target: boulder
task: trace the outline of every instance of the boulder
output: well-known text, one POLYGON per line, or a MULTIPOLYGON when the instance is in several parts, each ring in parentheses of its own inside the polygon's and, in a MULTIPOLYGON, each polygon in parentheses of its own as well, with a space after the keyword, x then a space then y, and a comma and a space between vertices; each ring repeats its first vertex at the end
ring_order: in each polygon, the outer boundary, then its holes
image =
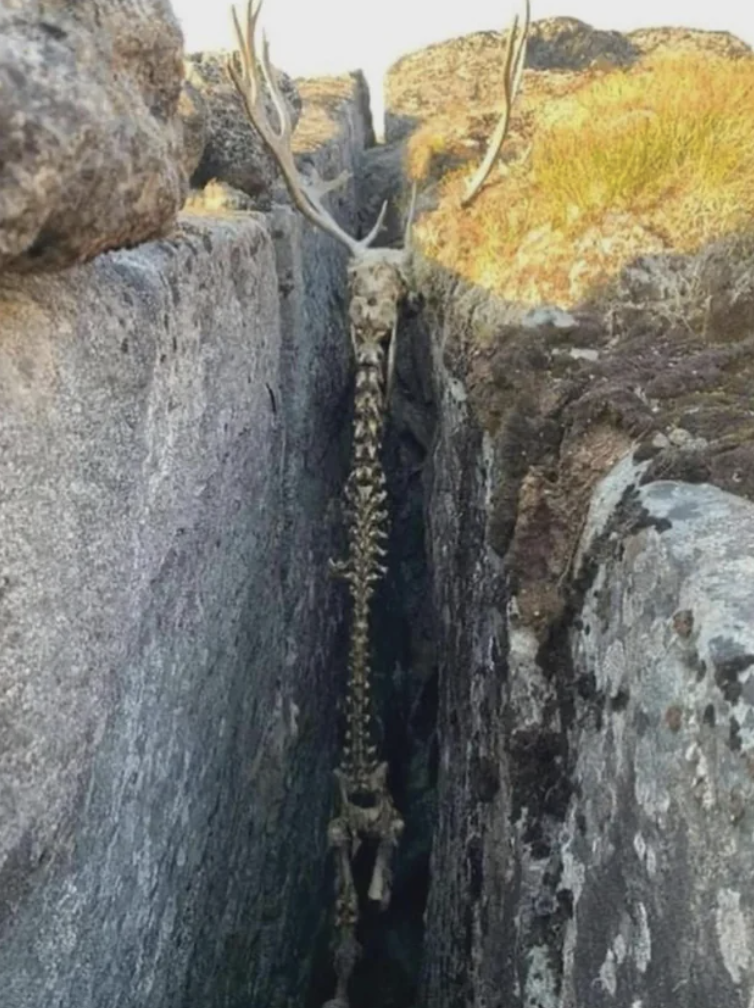
POLYGON ((182 130, 177 110, 182 78, 182 34, 167 0, 84 0, 74 5, 0 0, 0 173, 0 268, 28 271, 59 269, 91 258, 105 250, 135 244, 164 233, 172 225, 185 195, 182 130))
MULTIPOLYGON (((225 64, 226 54, 217 52, 191 54, 185 61, 186 79, 202 98, 206 106, 206 140, 201 158, 191 178, 192 186, 201 187, 213 180, 221 181, 253 197, 271 191, 277 181, 279 173, 273 158, 267 151, 261 138, 248 119, 241 99, 227 73, 225 64)), ((297 124, 301 109, 301 104, 296 87, 287 75, 279 72, 278 77, 281 91, 288 105, 293 125, 297 124)), ((276 123, 273 102, 268 98, 267 106, 272 122, 276 123)))

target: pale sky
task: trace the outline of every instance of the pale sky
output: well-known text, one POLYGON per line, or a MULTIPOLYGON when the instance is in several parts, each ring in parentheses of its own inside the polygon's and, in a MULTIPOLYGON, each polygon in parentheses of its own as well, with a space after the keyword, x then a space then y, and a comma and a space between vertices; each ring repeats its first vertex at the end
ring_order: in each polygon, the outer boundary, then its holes
MULTIPOLYGON (((373 104, 380 108, 379 83, 386 68, 398 57, 433 42, 481 30, 499 30, 507 25, 514 11, 522 8, 514 0, 323 0, 265 0, 261 20, 270 40, 272 63, 296 77, 364 69, 373 94, 373 104)), ((674 26, 727 30, 754 46, 754 2, 747 0, 608 0, 532 0, 532 17, 572 16, 604 29, 630 30, 637 27, 674 26)), ((188 51, 234 47, 227 0, 172 0, 173 7, 183 26, 188 51)), ((239 9, 245 8, 245 0, 238 0, 239 9)))

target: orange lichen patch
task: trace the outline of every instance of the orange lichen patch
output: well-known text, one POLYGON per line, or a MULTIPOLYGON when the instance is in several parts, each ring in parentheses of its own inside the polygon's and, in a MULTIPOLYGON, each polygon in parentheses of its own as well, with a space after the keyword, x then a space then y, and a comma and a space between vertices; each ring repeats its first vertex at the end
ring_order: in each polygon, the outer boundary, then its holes
POLYGON ((461 213, 460 197, 496 116, 493 109, 475 116, 449 111, 425 121, 408 143, 408 173, 426 183, 438 179, 438 206, 421 217, 414 232, 422 251, 455 273, 507 299, 532 303, 551 301, 572 306, 638 256, 665 251, 693 252, 713 238, 754 225, 754 59, 728 60, 713 54, 659 51, 629 68, 555 74, 528 71, 502 159, 473 205, 461 213))

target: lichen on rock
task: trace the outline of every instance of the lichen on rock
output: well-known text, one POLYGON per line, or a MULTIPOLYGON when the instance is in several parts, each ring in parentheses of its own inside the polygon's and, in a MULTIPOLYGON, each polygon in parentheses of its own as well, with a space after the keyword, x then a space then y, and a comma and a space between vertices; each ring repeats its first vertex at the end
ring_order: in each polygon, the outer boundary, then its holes
POLYGON ((135 244, 164 234, 174 222, 183 201, 187 182, 182 167, 183 150, 182 127, 177 112, 182 76, 182 34, 167 0, 86 0, 78 4, 49 5, 34 1, 21 5, 5 0, 0 4, 0 88, 3 94, 0 130, 0 268, 28 271, 58 269, 89 259, 106 250, 135 244))

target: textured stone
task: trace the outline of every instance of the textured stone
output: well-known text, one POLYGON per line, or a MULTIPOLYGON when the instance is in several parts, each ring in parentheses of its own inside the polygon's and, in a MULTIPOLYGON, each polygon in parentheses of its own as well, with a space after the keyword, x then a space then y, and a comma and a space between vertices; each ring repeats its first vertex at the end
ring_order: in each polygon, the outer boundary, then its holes
POLYGON ((585 532, 595 572, 580 615, 582 629, 574 638, 575 673, 592 681, 591 693, 578 704, 571 740, 578 754, 564 850, 564 885, 574 911, 566 932, 562 1005, 631 1008, 638 1003, 673 1008, 706 1008, 714 1003, 747 1008, 754 994, 754 931, 752 810, 754 799, 754 505, 711 486, 656 481, 638 490, 625 462, 604 481, 585 532))
POLYGON ((702 52, 730 59, 752 57, 752 49, 746 42, 728 32, 691 29, 680 27, 639 29, 628 33, 627 38, 646 55, 662 50, 671 50, 676 53, 698 53, 702 52))
POLYGON ((183 165, 184 175, 189 179, 193 176, 203 156, 207 137, 207 107, 206 102, 198 88, 190 80, 185 79, 183 83, 178 108, 183 127, 184 152, 183 165))
POLYGON ((502 564, 489 545, 486 530, 492 463, 488 440, 474 419, 461 377, 451 363, 452 325, 445 327, 441 319, 432 317, 426 322, 433 335, 432 379, 437 398, 437 430, 429 461, 427 512, 427 540, 434 611, 439 684, 438 722, 437 817, 431 857, 431 884, 427 906, 422 979, 418 1003, 430 1008, 482 1003, 488 990, 503 1002, 511 986, 511 959, 500 952, 513 943, 506 912, 504 857, 512 844, 511 790, 500 718, 504 707, 507 630, 501 609, 504 605, 505 580, 502 564))
MULTIPOLYGON (((452 284, 445 303, 427 289, 426 323, 435 335, 433 378, 439 399, 438 432, 430 462, 427 530, 439 666, 437 825, 433 845, 420 1003, 431 1008, 487 1002, 542 1008, 730 1005, 749 1008, 754 987, 754 918, 750 882, 754 861, 749 818, 754 792, 754 711, 748 674, 754 666, 754 504, 708 485, 656 482, 637 489, 653 470, 655 460, 627 457, 594 491, 588 522, 569 577, 567 609, 539 636, 518 608, 518 570, 495 559, 491 499, 506 457, 497 453, 479 426, 468 384, 470 364, 458 342, 466 316, 452 284)), ((679 440, 680 430, 669 428, 668 439, 679 440)))
POLYGON ((173 222, 184 198, 185 180, 181 167, 183 148, 181 125, 176 113, 181 85, 182 35, 167 0, 88 0, 75 4, 44 4, 37 0, 21 4, 5 0, 0 3, 0 89, 3 93, 0 133, 0 266, 17 270, 55 269, 88 259, 105 250, 132 245, 163 233, 173 222))
MULTIPOLYGON (((249 122, 241 99, 227 74, 224 53, 209 52, 191 54, 186 59, 186 79, 203 98, 206 108, 206 139, 202 157, 191 179, 192 185, 200 187, 213 180, 224 182, 250 196, 257 196, 271 191, 278 177, 278 170, 273 159, 266 149, 260 136, 249 122)), ((282 94, 287 102, 293 125, 297 123, 301 109, 301 104, 296 87, 287 75, 279 71, 278 79, 282 94)), ((268 98, 267 105, 272 123, 277 122, 272 101, 268 98)))
MULTIPOLYGON (((497 299, 418 253, 413 264, 421 322, 432 334, 438 429, 427 467, 427 535, 439 671, 437 811, 419 997, 422 1007, 619 1008, 752 1008, 751 801, 749 663, 753 648, 751 424, 751 252, 747 237, 736 235, 685 256, 674 251, 633 260, 606 297, 562 311, 558 299, 539 298, 527 314, 516 301, 497 299), (601 482, 619 459, 633 451, 607 484, 601 482), (623 495, 643 481, 650 484, 631 499, 623 495), (652 483, 664 478, 711 486, 652 483), (579 549, 591 500, 593 517, 579 549)), ((489 32, 433 47, 400 60, 388 76, 389 137, 396 142, 428 118, 435 136, 447 137, 441 112, 453 123, 486 97, 485 83, 499 78, 500 36, 489 32)), ((630 62, 660 44, 716 49, 722 38, 706 33, 599 34, 571 18, 539 23, 528 60, 559 72, 542 76, 555 87, 584 67, 630 62)))
POLYGON ((359 192, 359 221, 361 234, 368 234, 380 214, 384 201, 388 203, 383 230, 376 241, 377 245, 402 244, 404 237, 404 221, 405 213, 401 212, 400 201, 403 173, 403 144, 381 144, 366 150, 359 168, 358 182, 359 192))
MULTIPOLYGON (((350 377, 350 345, 344 322, 345 263, 340 247, 281 206, 270 225, 245 213, 224 220, 186 216, 175 238, 100 257, 93 263, 49 278, 6 275, 0 284, 0 691, 0 985, 8 1008, 193 1007, 299 1003, 328 901, 326 835, 346 652, 342 645, 343 592, 326 567, 341 546, 338 500, 345 476, 343 407, 350 377)), ((359 118, 352 107, 324 154, 349 167, 358 155, 359 118)), ((337 209, 344 226, 354 227, 354 209, 343 191, 337 209)))
POLYGON ((535 21, 532 26, 531 36, 527 49, 527 65, 540 70, 585 70, 597 61, 604 65, 627 66, 635 60, 638 54, 637 49, 627 37, 616 31, 606 31, 595 28, 579 19, 567 17, 555 17, 535 21))

